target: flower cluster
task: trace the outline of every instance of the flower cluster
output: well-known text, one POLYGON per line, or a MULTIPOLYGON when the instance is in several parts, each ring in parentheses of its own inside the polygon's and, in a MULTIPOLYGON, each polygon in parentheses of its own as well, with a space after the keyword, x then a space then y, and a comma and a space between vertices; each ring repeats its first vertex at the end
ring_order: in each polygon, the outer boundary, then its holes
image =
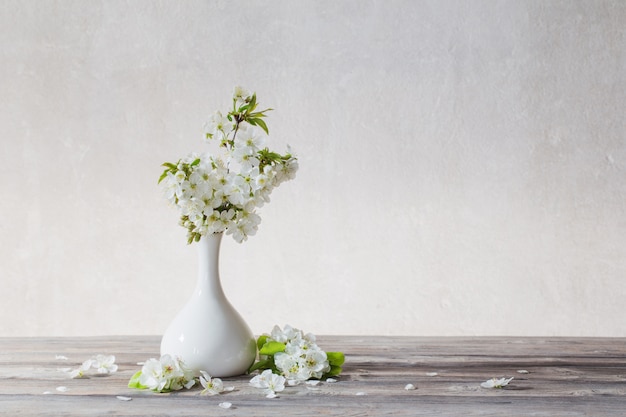
POLYGON ((294 178, 298 168, 297 159, 288 152, 284 155, 270 151, 265 145, 268 129, 264 119, 269 109, 255 111, 257 107, 256 94, 236 86, 233 96, 233 109, 224 116, 219 110, 211 116, 205 126, 205 138, 207 142, 218 144, 223 153, 219 155, 193 153, 175 163, 164 162, 165 169, 159 180, 163 187, 166 198, 181 211, 180 224, 187 229, 188 244, 198 240, 204 235, 223 232, 231 235, 238 243, 255 234, 261 220, 255 209, 269 202, 272 190, 284 182, 294 178))
POLYGON ((174 358, 167 354, 160 357, 160 359, 151 358, 144 363, 142 369, 135 374, 131 379, 128 387, 142 389, 149 389, 156 392, 167 392, 177 390, 184 388, 188 389, 195 385, 194 372, 188 368, 180 358, 174 358))
POLYGON ((218 378, 213 378, 205 371, 201 370, 199 378, 196 378, 195 372, 186 366, 184 362, 181 358, 175 358, 168 354, 166 354, 157 359, 151 358, 144 363, 141 370, 134 374, 128 384, 129 388, 144 389, 149 389, 155 392, 167 392, 192 388, 198 381, 203 388, 200 395, 215 395, 225 391, 232 391, 235 387, 224 387, 222 380, 218 378))
POLYGON ((101 375, 113 373, 117 371, 118 367, 115 363, 115 355, 105 355, 99 354, 85 361, 76 369, 69 371, 71 378, 81 378, 86 377, 86 375, 91 369, 95 369, 97 373, 101 375))
POLYGON ((293 384, 313 379, 320 379, 338 375, 345 359, 341 352, 325 352, 317 345, 315 336, 309 333, 305 334, 300 330, 287 325, 282 329, 278 326, 274 327, 270 335, 260 336, 257 342, 259 348, 260 360, 251 367, 251 371, 261 369, 268 370, 284 377, 293 384))

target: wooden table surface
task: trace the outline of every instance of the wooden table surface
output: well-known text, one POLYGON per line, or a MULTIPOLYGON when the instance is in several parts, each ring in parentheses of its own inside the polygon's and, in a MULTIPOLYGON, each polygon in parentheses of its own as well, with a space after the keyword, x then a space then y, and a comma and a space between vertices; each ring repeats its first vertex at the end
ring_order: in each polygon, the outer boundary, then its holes
POLYGON ((141 367, 136 363, 158 355, 160 337, 114 337, 66 338, 0 338, 0 416, 242 416, 311 416, 315 415, 350 416, 626 416, 626 338, 526 338, 504 337, 492 338, 428 337, 320 336, 317 343, 326 351, 342 351, 347 355, 343 373, 335 383, 323 382, 316 386, 302 385, 287 388, 274 399, 266 399, 261 390, 249 386, 250 375, 224 379, 226 385, 235 386, 234 391, 217 396, 199 396, 200 388, 165 394, 129 389, 126 382, 141 367), (61 368, 75 368, 83 361, 98 353, 115 355, 119 370, 114 374, 86 379, 71 379, 61 368), (484 389, 479 384, 493 377, 515 377, 505 389, 484 389), (224 410, 217 405, 229 401, 233 407, 224 410), (417 389, 405 390, 406 384, 413 384, 417 389), (130 397, 130 401, 119 400, 117 396, 130 397), (66 392, 58 391, 56 387, 67 387, 66 392))

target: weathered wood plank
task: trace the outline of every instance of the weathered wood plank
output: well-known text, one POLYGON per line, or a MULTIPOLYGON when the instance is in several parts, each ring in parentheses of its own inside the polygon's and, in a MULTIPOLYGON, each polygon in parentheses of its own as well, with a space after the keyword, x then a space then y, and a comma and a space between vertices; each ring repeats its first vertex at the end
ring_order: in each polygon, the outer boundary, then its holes
POLYGON ((392 415, 396 416, 443 415, 483 416, 498 415, 571 416, 626 416, 626 339, 596 338, 468 338, 327 336, 317 338, 321 347, 329 351, 340 350, 346 353, 347 361, 342 375, 337 383, 323 383, 314 387, 303 385, 288 388, 276 399, 265 399, 261 391, 249 386, 249 376, 229 378, 225 382, 236 387, 235 391, 215 397, 198 396, 199 389, 168 394, 158 394, 128 389, 126 385, 131 375, 141 367, 136 363, 158 355, 159 337, 135 337, 122 336, 87 338, 0 338, 0 415, 15 416, 81 415, 85 416, 208 415, 266 416, 281 413, 288 416, 319 415, 365 416, 392 415), (59 368, 73 368, 89 357, 98 353, 115 354, 120 369, 113 375, 78 380, 70 379, 59 368), (508 388, 498 390, 482 389, 479 383, 489 378, 503 376, 516 377, 508 388), (233 408, 225 410, 217 406, 222 401, 232 402, 233 408), (412 383, 418 389, 407 391, 403 386, 412 383), (116 396, 133 397, 131 401, 119 401, 116 396), (66 392, 55 391, 58 386, 68 387, 66 392), (56 355, 65 355, 67 360, 56 359, 56 355), (519 370, 529 371, 520 375, 519 370))

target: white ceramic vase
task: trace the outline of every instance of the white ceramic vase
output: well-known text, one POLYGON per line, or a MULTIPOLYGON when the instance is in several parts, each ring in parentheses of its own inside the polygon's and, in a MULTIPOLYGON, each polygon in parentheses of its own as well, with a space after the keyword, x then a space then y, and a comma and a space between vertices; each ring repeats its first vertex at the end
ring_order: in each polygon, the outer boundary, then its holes
POLYGON ((219 271, 219 251, 223 233, 203 236, 198 243, 194 243, 198 246, 199 262, 197 284, 192 296, 167 329, 161 341, 161 353, 180 357, 188 367, 196 371, 204 370, 214 377, 226 377, 240 375, 246 372, 256 358, 256 342, 250 328, 226 298, 221 286, 219 271))

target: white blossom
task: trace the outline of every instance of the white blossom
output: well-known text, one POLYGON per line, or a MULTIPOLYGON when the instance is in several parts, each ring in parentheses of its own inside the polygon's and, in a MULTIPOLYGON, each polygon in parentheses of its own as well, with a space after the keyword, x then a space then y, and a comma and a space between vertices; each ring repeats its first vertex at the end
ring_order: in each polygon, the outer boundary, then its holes
POLYGON ((145 362, 142 368, 141 374, 139 382, 144 386, 148 387, 150 389, 159 392, 163 390, 168 382, 168 379, 163 371, 163 367, 160 361, 156 359, 152 358, 145 362))
POLYGON ((227 117, 223 116, 220 111, 217 111, 211 115, 205 126, 206 139, 211 139, 222 140, 232 131, 233 127, 232 123, 229 121, 227 117))
POLYGON ((260 130, 250 126, 240 129, 236 138, 235 143, 235 149, 239 150, 244 153, 255 154, 260 150, 264 148, 266 140, 266 136, 262 134, 260 130))
POLYGON ((204 371, 200 371, 201 375, 199 378, 199 380, 204 389, 199 393, 202 395, 214 395, 219 394, 224 391, 223 381, 219 378, 212 378, 208 373, 204 371))
POLYGON ((269 368, 260 374, 252 378, 249 384, 254 387, 263 389, 265 394, 269 398, 275 398, 277 392, 280 392, 284 390, 286 380, 283 376, 274 374, 269 368))
POLYGON ((188 389, 192 387, 195 383, 193 372, 185 365, 181 359, 165 354, 159 360, 152 358, 144 363, 139 380, 140 384, 154 391, 158 392, 183 389, 183 387, 188 389))
POLYGON ((513 380, 513 377, 509 378, 498 378, 500 379, 494 378, 490 379, 482 383, 481 382, 481 387, 486 388, 501 388, 508 385, 511 380, 513 380))
POLYGON ((97 354, 92 360, 92 367, 96 369, 98 374, 107 374, 116 372, 119 366, 115 364, 115 355, 107 355, 97 354))
POLYGON ((233 92, 233 98, 239 106, 245 102, 246 98, 247 99, 252 95, 250 91, 240 86, 235 86, 233 92))
POLYGON ((117 371, 118 367, 115 363, 115 355, 105 355, 99 354, 85 361, 77 368, 72 370, 69 368, 63 370, 68 372, 71 378, 84 378, 91 369, 95 369, 98 374, 109 374, 117 371))

